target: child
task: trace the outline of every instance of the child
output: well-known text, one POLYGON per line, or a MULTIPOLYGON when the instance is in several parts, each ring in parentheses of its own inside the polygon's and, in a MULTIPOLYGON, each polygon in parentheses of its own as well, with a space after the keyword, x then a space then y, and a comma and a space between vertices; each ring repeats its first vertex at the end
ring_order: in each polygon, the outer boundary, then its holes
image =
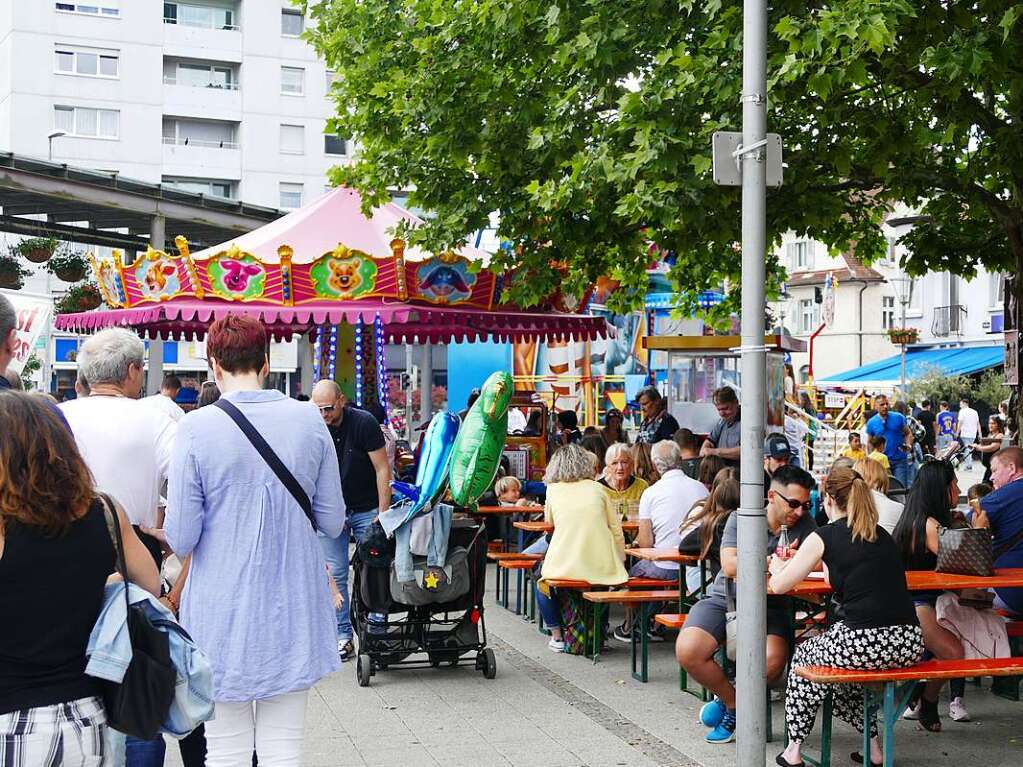
POLYGON ((516 476, 504 476, 497 480, 494 486, 494 491, 500 506, 515 506, 519 505, 521 498, 521 482, 516 476))
POLYGON ((866 456, 862 443, 861 437, 858 432, 850 432, 848 440, 848 447, 840 454, 844 457, 847 457, 854 461, 863 460, 866 456))
POLYGON ((886 447, 886 438, 880 434, 869 439, 872 452, 867 455, 867 458, 880 462, 884 467, 886 472, 890 473, 890 463, 888 458, 884 451, 886 447))

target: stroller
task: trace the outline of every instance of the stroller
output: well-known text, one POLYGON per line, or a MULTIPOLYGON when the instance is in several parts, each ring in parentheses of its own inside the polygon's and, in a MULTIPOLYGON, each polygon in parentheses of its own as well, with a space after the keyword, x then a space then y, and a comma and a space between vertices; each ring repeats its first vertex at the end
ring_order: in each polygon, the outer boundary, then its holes
POLYGON ((376 672, 392 668, 421 668, 472 663, 488 680, 496 677, 496 661, 493 650, 487 647, 483 601, 485 586, 487 539, 485 528, 469 519, 452 520, 448 552, 449 563, 457 556, 461 567, 466 567, 468 575, 468 590, 456 598, 443 603, 407 604, 395 600, 392 588, 394 548, 393 539, 384 545, 383 531, 369 537, 358 546, 353 561, 354 572, 351 615, 358 639, 357 678, 359 686, 367 687, 376 672))

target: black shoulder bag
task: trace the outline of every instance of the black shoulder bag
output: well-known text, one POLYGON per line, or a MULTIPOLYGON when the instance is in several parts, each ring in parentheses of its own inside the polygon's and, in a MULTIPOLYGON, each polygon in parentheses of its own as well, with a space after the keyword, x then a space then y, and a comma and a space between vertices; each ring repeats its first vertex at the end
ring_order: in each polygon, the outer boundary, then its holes
POLYGON ((307 517, 314 531, 317 529, 310 499, 298 481, 252 424, 235 405, 222 397, 213 404, 227 414, 234 422, 300 506, 307 517))
POLYGON ((109 496, 102 494, 101 498, 108 527, 115 550, 117 570, 125 582, 126 618, 132 652, 131 660, 120 683, 101 680, 102 697, 108 725, 118 731, 141 740, 153 740, 158 734, 168 714, 175 695, 176 671, 171 661, 168 635, 151 623, 142 605, 131 605, 128 593, 129 582, 119 521, 115 507, 109 496))

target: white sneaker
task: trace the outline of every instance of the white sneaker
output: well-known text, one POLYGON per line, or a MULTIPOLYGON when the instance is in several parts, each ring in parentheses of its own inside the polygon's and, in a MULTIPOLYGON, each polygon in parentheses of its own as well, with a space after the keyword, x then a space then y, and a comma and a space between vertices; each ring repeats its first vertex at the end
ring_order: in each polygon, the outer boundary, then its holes
POLYGON ((918 720, 919 718, 918 707, 919 709, 919 704, 913 706, 909 706, 905 711, 902 718, 905 720, 918 720))
POLYGON ((966 722, 970 721, 970 716, 963 702, 961 697, 955 697, 950 701, 949 710, 949 715, 952 720, 958 722, 966 722))
POLYGON ((554 652, 564 652, 565 646, 564 641, 556 639, 552 637, 549 641, 547 645, 548 649, 554 652))

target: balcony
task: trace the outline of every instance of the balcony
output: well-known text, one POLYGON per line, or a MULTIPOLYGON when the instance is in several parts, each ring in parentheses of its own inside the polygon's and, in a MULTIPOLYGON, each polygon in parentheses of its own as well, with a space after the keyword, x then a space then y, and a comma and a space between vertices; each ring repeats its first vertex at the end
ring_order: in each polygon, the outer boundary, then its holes
POLYGON ((182 58, 215 59, 224 61, 241 62, 242 36, 236 23, 237 14, 231 10, 209 6, 186 6, 177 3, 176 17, 164 16, 164 53, 182 58))
POLYGON ((966 329, 967 310, 965 306, 956 304, 942 307, 935 307, 931 330, 933 336, 938 338, 963 335, 966 329))
POLYGON ((166 113, 187 117, 199 117, 217 120, 240 122, 242 115, 242 107, 240 89, 238 82, 198 84, 172 76, 164 76, 164 85, 164 109, 166 113))
POLYGON ((216 141, 167 136, 163 137, 163 172, 170 176, 193 177, 214 177, 235 180, 240 179, 241 169, 241 157, 238 144, 233 141, 216 141))

